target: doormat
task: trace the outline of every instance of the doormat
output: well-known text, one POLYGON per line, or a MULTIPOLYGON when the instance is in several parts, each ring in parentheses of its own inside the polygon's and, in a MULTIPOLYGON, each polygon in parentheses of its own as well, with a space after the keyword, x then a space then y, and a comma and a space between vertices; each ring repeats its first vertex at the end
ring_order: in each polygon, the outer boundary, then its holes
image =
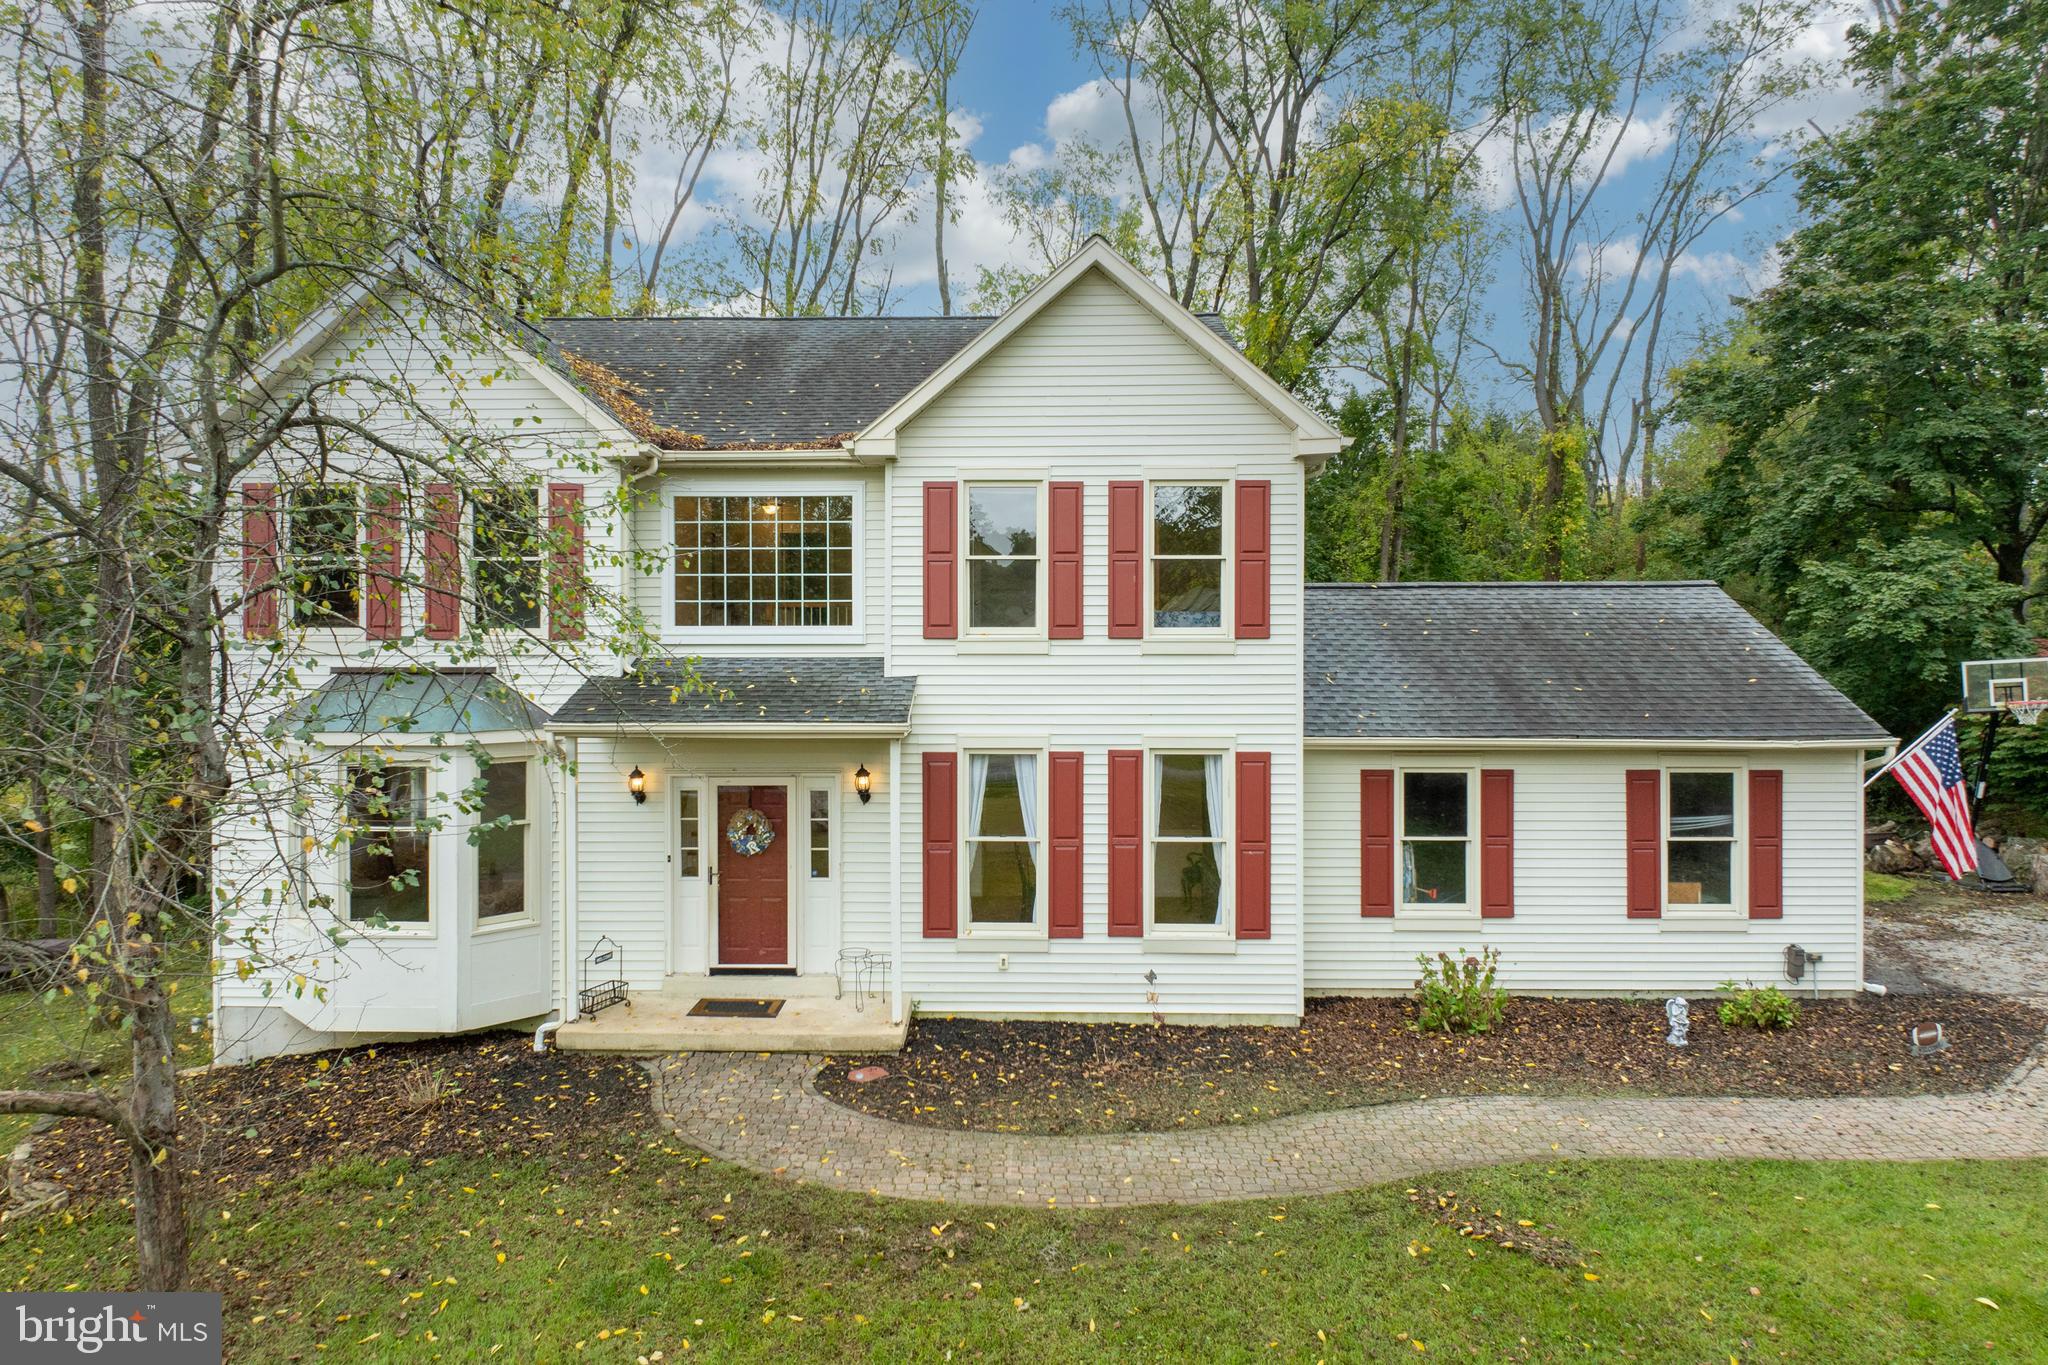
POLYGON ((767 1018, 776 1018, 784 1003, 783 999, 702 998, 687 1013, 693 1017, 767 1018))

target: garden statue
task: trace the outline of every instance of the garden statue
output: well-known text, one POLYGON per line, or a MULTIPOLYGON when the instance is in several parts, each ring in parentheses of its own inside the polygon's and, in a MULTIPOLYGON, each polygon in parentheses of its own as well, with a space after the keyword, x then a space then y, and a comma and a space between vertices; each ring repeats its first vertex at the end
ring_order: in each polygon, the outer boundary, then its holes
POLYGON ((1682 997, 1674 997, 1667 1000, 1666 1011, 1670 1030, 1667 1040, 1668 1044, 1675 1047, 1684 1047, 1688 1045, 1689 1007, 1687 1000, 1682 997))

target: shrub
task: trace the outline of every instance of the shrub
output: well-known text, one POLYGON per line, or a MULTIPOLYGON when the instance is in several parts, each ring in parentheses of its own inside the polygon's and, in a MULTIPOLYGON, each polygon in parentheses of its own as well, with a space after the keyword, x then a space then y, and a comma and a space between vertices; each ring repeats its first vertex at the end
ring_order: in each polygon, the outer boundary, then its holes
POLYGON ((1485 1032, 1498 1022, 1505 1010, 1506 996, 1495 984, 1499 950, 1490 947, 1477 956, 1439 952, 1434 958, 1424 952, 1416 958, 1422 974, 1415 984, 1418 1009, 1417 1027, 1422 1031, 1485 1032))
POLYGON ((1721 983, 1727 995, 1719 1004, 1718 1015, 1723 1025, 1765 1031, 1795 1026, 1800 1014, 1800 1004, 1776 986, 1756 987, 1753 982, 1740 988, 1732 980, 1721 983))

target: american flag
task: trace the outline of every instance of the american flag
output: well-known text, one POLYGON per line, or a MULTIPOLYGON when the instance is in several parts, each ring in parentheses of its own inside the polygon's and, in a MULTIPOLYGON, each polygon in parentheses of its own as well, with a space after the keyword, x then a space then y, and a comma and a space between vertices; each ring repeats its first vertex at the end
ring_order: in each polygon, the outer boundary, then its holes
POLYGON ((1932 825, 1932 846, 1945 871, 1956 880, 1977 869, 1975 838, 1952 714, 1941 722, 1890 770, 1932 825))

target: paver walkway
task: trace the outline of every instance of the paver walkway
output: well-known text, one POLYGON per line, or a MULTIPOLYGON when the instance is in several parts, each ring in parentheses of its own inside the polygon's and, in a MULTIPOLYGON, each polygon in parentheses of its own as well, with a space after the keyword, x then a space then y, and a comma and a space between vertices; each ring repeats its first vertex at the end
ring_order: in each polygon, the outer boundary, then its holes
POLYGON ((1017 1136, 915 1127, 859 1113, 822 1097, 811 1083, 822 1058, 793 1055, 686 1054, 651 1062, 657 1113, 688 1144, 760 1171, 803 1182, 893 1197, 992 1205, 1095 1206, 1198 1202, 1331 1193, 1447 1168, 1563 1157, 1866 1159, 2014 1158, 2048 1156, 2048 1058, 2040 1049, 1994 1091, 1943 1097, 1796 1099, 1547 1099, 1491 1096, 1445 1098, 1298 1115, 1253 1125, 1168 1133, 1069 1137, 1017 1136))

